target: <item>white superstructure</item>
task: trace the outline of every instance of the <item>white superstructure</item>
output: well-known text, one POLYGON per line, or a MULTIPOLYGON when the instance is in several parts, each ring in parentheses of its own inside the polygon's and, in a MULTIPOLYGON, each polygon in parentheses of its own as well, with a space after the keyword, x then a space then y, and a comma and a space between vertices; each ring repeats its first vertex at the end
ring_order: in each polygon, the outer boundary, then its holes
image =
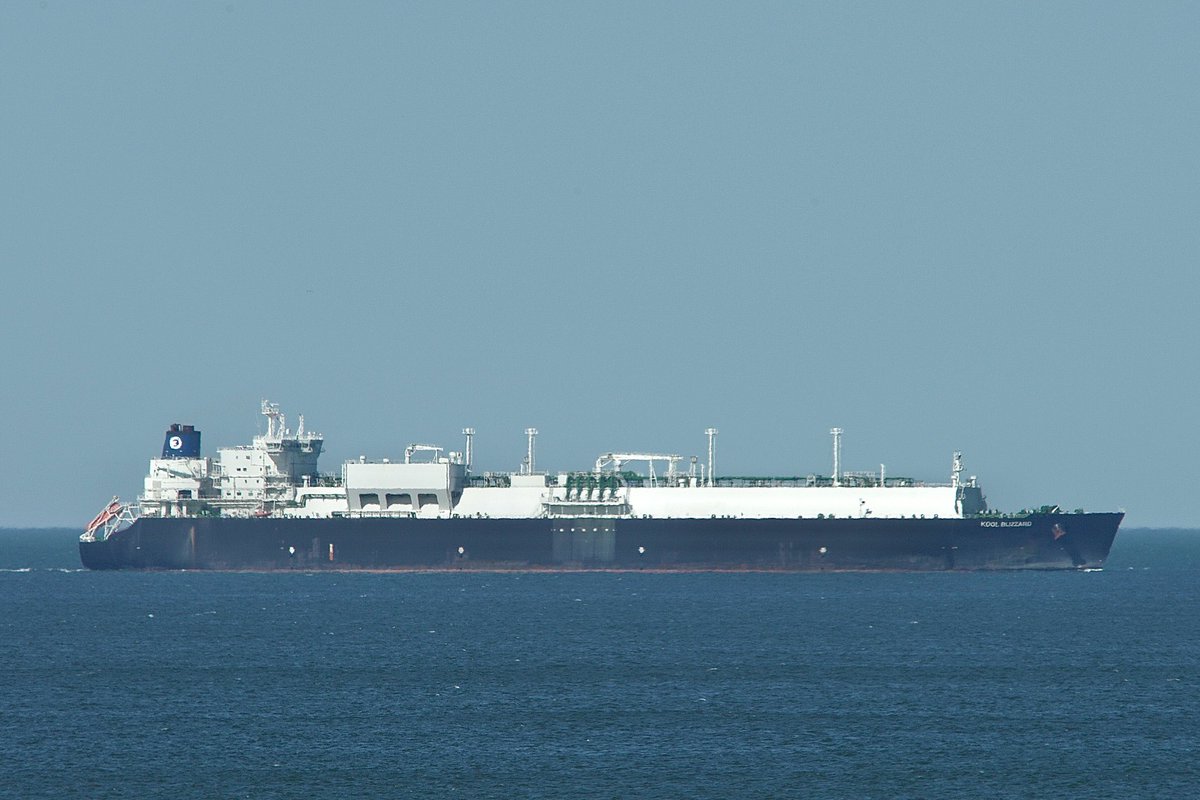
POLYGON ((212 460, 208 458, 157 458, 151 460, 140 501, 143 516, 185 516, 193 514, 201 507, 203 501, 211 496, 211 491, 214 469, 212 460))
POLYGON ((307 510, 311 515, 318 506, 326 515, 345 508, 345 491, 321 486, 317 463, 323 444, 323 436, 305 430, 304 417, 300 416, 297 431, 291 432, 278 405, 263 400, 262 413, 267 419, 267 432, 254 437, 250 445, 219 448, 216 460, 195 456, 168 455, 179 449, 176 445, 179 434, 193 432, 192 427, 175 425, 168 431, 163 458, 152 459, 140 503, 142 516, 184 516, 207 513, 235 516, 258 515, 284 509, 307 510))
POLYGON ((841 471, 841 428, 834 428, 834 469, 831 477, 783 478, 719 478, 713 474, 716 428, 707 429, 707 464, 691 456, 687 472, 680 471, 681 456, 661 453, 604 453, 591 470, 553 475, 534 471, 534 428, 527 429, 527 451, 519 473, 470 474, 473 428, 463 428, 467 441, 465 453, 448 452, 434 445, 410 444, 401 461, 352 461, 344 463, 339 476, 321 476, 316 469, 324 438, 305 430, 302 416, 296 433, 291 433, 277 405, 263 401, 262 412, 267 418, 267 431, 245 446, 219 448, 216 461, 199 456, 199 434, 189 426, 172 425, 162 458, 152 459, 140 503, 141 516, 223 516, 476 518, 601 517, 670 518, 956 518, 987 509, 975 479, 963 480, 960 454, 955 453, 950 484, 928 485, 901 478, 885 479, 882 464, 878 473, 841 471), (174 447, 179 435, 195 434, 194 449, 174 447), (644 465, 645 475, 626 470, 630 464, 644 465))

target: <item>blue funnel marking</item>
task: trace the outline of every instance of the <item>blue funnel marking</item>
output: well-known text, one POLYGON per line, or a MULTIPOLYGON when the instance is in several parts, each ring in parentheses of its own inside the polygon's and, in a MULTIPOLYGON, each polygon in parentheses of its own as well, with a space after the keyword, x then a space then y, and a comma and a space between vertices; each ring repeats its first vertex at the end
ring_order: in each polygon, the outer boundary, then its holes
POLYGON ((162 458, 200 458, 201 433, 191 425, 182 425, 175 423, 170 426, 166 432, 162 452, 162 458))

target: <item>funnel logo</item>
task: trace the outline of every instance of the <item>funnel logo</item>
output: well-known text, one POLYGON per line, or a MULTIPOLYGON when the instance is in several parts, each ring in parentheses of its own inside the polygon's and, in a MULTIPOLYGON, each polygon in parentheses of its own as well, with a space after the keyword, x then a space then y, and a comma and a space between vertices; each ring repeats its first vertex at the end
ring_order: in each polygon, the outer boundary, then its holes
POLYGON ((183 442, 180 436, 171 436, 168 441, 168 445, 171 450, 178 450, 182 448, 183 442))

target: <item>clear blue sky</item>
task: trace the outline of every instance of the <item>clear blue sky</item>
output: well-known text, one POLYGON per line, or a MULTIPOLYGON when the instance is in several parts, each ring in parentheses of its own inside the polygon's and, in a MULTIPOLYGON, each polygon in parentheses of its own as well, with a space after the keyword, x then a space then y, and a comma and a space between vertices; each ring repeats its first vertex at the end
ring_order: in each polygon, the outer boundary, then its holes
POLYGON ((540 428, 539 467, 579 469, 614 447, 701 454, 707 425, 721 428, 717 457, 722 474, 828 474, 830 426, 845 428, 844 466, 944 480, 957 448, 995 506, 1010 510, 1049 502, 1097 510, 1126 508, 1131 526, 1200 525, 1197 343, 1200 339, 1200 5, 1193 3, 157 3, 8 2, 0 5, 0 526, 81 525, 113 494, 133 498, 170 422, 196 423, 209 452, 260 431, 259 400, 268 396, 327 436, 325 471, 354 456, 395 457, 410 440, 460 444, 459 429, 475 426, 480 468, 515 469, 528 425, 540 428))

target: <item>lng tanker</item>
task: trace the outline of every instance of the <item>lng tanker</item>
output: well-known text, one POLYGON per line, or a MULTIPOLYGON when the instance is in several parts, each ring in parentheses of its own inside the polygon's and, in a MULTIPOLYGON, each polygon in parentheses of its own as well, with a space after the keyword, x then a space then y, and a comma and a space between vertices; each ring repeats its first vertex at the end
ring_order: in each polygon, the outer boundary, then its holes
POLYGON ((336 476, 317 471, 324 437, 306 430, 303 415, 293 433, 277 405, 263 401, 266 430, 248 445, 220 448, 215 458, 202 456, 200 431, 191 425, 171 424, 135 503, 114 498, 87 526, 79 542, 82 563, 92 569, 330 570, 734 570, 801 571, 1096 569, 1104 564, 1124 513, 1064 513, 1056 505, 1006 515, 991 511, 974 476, 964 479, 961 455, 954 453, 949 483, 935 484, 873 472, 841 471, 841 428, 833 428, 833 467, 831 476, 767 477, 717 476, 715 461, 716 429, 707 428, 707 459, 651 452, 607 452, 584 471, 549 473, 535 469, 536 428, 527 429, 527 450, 518 472, 472 472, 474 429, 465 428, 462 451, 411 443, 398 460, 348 460, 336 476))

